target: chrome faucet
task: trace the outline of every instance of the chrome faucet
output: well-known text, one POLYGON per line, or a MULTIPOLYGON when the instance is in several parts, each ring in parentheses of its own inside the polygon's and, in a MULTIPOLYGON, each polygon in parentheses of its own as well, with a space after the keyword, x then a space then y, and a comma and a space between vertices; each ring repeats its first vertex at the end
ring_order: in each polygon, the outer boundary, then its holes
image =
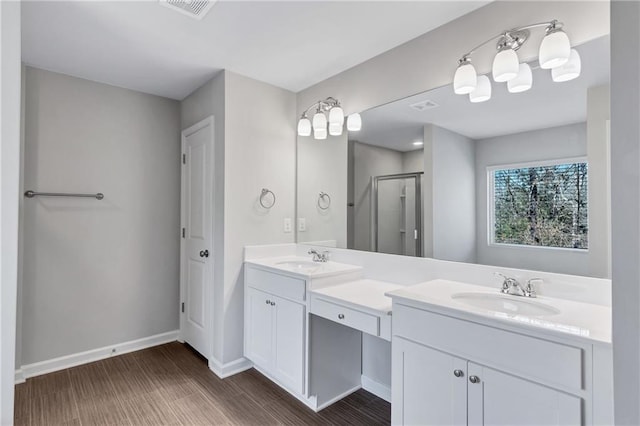
POLYGON ((540 281, 540 278, 533 278, 528 280, 526 286, 523 287, 516 278, 506 276, 500 273, 495 273, 495 275, 501 277, 503 280, 501 290, 502 293, 512 295, 532 298, 536 298, 536 293, 534 285, 534 281, 540 281))
POLYGON ((323 251, 320 253, 314 249, 310 249, 307 253, 313 255, 312 261, 316 262, 328 262, 330 253, 329 251, 323 251))

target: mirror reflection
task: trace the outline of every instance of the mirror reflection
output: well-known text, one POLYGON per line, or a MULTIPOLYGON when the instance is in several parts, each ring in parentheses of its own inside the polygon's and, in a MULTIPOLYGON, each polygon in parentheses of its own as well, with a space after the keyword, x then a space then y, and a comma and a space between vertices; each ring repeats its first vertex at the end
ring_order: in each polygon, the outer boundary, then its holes
POLYGON ((530 62, 534 87, 523 93, 509 93, 507 85, 493 82, 491 99, 480 103, 470 102, 469 97, 454 94, 451 84, 362 112, 362 130, 321 141, 308 137, 298 137, 298 241, 361 250, 601 277, 610 277, 609 184, 609 36, 574 47, 582 58, 581 77, 565 82, 553 82, 550 70, 541 69, 536 61, 530 62))

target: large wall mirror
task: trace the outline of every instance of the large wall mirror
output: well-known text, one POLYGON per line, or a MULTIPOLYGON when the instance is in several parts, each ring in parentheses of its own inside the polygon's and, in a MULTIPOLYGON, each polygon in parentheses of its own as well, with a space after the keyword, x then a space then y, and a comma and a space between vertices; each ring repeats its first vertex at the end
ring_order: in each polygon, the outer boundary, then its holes
POLYGON ((582 72, 578 78, 565 82, 554 82, 549 71, 532 62, 533 87, 524 93, 509 93, 505 83, 493 83, 491 99, 480 103, 471 103, 469 97, 454 94, 451 84, 362 112, 362 130, 323 140, 298 137, 297 241, 343 248, 599 277, 610 277, 609 93, 610 64, 609 36, 574 47, 581 56, 582 72))

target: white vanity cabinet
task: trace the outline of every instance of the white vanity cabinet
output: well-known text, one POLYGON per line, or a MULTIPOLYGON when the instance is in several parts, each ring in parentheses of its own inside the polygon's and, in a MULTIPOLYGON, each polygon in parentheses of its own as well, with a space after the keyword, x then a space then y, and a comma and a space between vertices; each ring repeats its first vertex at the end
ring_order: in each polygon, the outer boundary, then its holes
POLYGON ((306 307, 304 303, 305 281, 248 267, 246 271, 245 304, 245 356, 253 362, 255 366, 287 388, 298 394, 304 394, 305 361, 306 307))
POLYGON ((397 337, 393 343, 395 363, 394 370, 399 374, 397 392, 394 387, 394 404, 399 405, 393 424, 418 425, 517 425, 521 424, 544 425, 581 425, 581 398, 465 360, 441 351, 397 337))
POLYGON ((400 425, 521 425, 525 424, 546 425, 570 425, 591 424, 593 420, 592 387, 592 353, 590 345, 577 342, 566 343, 548 340, 419 309, 394 302, 394 318, 392 344, 392 423, 400 425))

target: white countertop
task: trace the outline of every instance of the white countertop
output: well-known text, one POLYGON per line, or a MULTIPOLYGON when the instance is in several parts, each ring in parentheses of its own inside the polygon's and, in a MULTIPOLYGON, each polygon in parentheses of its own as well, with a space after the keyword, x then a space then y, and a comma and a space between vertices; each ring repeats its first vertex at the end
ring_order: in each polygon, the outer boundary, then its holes
POLYGON ((274 257, 246 260, 246 263, 269 269, 274 269, 287 275, 291 275, 304 278, 315 278, 325 277, 363 270, 361 266, 344 264, 331 261, 325 262, 312 262, 310 257, 283 256, 285 257, 274 257), (302 262, 311 265, 307 268, 296 268, 286 264, 289 262, 302 262))
POLYGON ((343 302, 387 315, 392 311, 392 299, 384 294, 404 287, 396 284, 368 279, 362 279, 333 286, 312 290, 312 293, 331 299, 338 302, 343 302))
POLYGON ((605 343, 611 343, 611 311, 609 307, 554 298, 540 297, 533 299, 515 296, 509 296, 524 302, 539 303, 557 309, 559 313, 548 315, 527 315, 516 313, 499 312, 469 305, 450 296, 457 293, 483 293, 495 295, 500 295, 499 289, 440 279, 430 281, 385 293, 392 298, 419 304, 426 310, 443 312, 450 315, 463 314, 458 316, 464 319, 483 319, 527 327, 562 335, 569 335, 583 339, 605 343))

